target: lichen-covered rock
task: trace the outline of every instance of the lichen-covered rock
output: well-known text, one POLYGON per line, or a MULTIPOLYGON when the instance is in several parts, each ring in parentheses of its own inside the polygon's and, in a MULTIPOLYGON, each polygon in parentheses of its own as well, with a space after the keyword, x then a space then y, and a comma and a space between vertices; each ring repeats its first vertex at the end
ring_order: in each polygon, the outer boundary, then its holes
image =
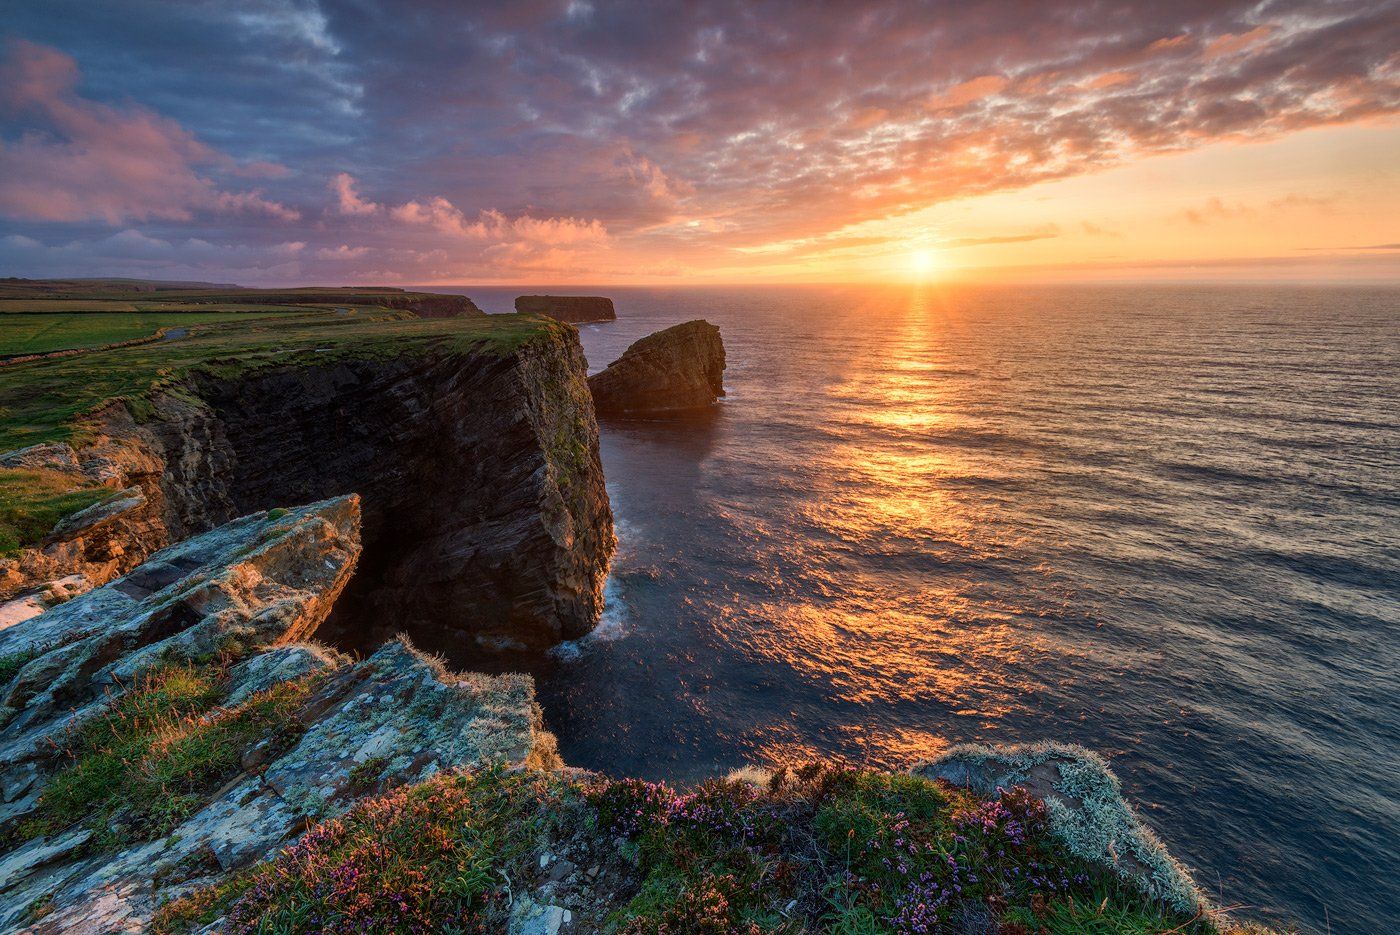
POLYGON ((1076 855, 1108 866, 1149 894, 1176 910, 1192 914, 1206 903, 1186 869, 1171 857, 1164 846, 1123 798, 1119 783, 1102 757, 1080 746, 1055 743, 1041 743, 999 746, 956 745, 935 760, 913 767, 914 774, 963 786, 983 794, 994 794, 998 788, 1024 787, 1047 804, 1053 833, 1076 855))
POLYGON ((4 739, 0 744, 0 840, 14 844, 0 859, 0 929, 58 933, 141 931, 160 902, 272 854, 319 819, 335 816, 366 795, 448 769, 488 763, 553 768, 558 761, 527 675, 453 674, 403 640, 391 641, 360 663, 304 640, 325 617, 358 559, 359 499, 353 494, 302 508, 250 515, 159 553, 129 575, 0 633, 0 659, 13 662, 3 690, 4 739), (36 836, 14 832, 41 807, 48 783, 68 761, 60 755, 76 726, 104 716, 145 672, 175 660, 198 660, 220 651, 242 657, 228 669, 217 706, 199 715, 199 723, 216 723, 277 685, 297 687, 295 710, 285 727, 239 751, 232 775, 221 775, 203 797, 187 804, 177 825, 157 838, 102 840, 78 813, 66 829, 36 836))
POLYGON ((235 646, 254 650, 303 639, 320 625, 353 572, 359 555, 359 498, 351 495, 296 509, 250 515, 158 553, 127 576, 0 632, 0 791, 0 821, 23 813, 19 805, 47 775, 49 754, 72 724, 91 716, 140 671, 161 659, 195 659, 235 646))
POLYGON ((706 408, 724 393, 722 378, 725 367, 725 354, 719 328, 703 320, 693 320, 660 331, 634 342, 620 358, 588 380, 597 413, 611 416, 648 416, 693 411, 706 408))
POLYGON ((519 313, 533 313, 572 323, 581 323, 616 320, 616 314, 613 302, 610 298, 598 296, 521 295, 515 299, 515 310, 519 313))

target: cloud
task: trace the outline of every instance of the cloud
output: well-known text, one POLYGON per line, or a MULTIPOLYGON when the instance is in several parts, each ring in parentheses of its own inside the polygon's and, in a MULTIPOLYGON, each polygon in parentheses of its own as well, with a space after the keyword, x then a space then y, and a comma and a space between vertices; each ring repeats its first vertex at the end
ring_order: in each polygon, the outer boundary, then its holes
MULTIPOLYGON (((126 220, 190 220, 199 212, 261 215, 284 221, 299 220, 300 213, 255 191, 226 191, 195 167, 232 165, 228 159, 201 142, 175 122, 140 107, 118 108, 86 100, 75 93, 80 74, 75 61, 57 50, 21 40, 8 42, 6 60, 0 66, 0 113, 20 126, 19 138, 0 142, 0 213, 16 218, 46 221, 75 221, 98 219, 114 226, 126 220)), ((253 165, 255 171, 267 175, 269 163, 253 165)))
POLYGON ((946 248, 956 248, 1028 242, 1054 238, 1059 236, 1059 228, 1053 225, 1048 225, 1034 231, 1020 234, 979 237, 958 238, 941 242, 938 246, 946 248))
POLYGON ((1322 194, 1289 193, 1257 206, 1252 206, 1238 201, 1228 202, 1218 196, 1212 196, 1202 203, 1184 210, 1173 216, 1173 220, 1184 221, 1200 227, 1218 221, 1247 220, 1294 210, 1310 210, 1330 213, 1343 196, 1340 192, 1322 194))
POLYGON ((354 215, 383 215, 405 225, 425 227, 449 237, 470 240, 510 242, 555 246, 600 245, 609 242, 606 228, 599 220, 568 217, 539 218, 526 215, 510 218, 497 209, 484 209, 472 219, 445 197, 435 196, 421 200, 411 200, 399 205, 389 206, 363 200, 356 192, 356 180, 345 172, 332 179, 332 189, 338 196, 340 213, 354 215))
MULTIPOLYGON (((339 277, 398 268, 408 276, 504 275, 511 262, 616 269, 606 250, 656 264, 717 262, 786 242, 795 256, 866 222, 896 219, 939 202, 1105 170, 1143 157, 1400 114, 1400 10, 1394 0, 1063 0, 1044 2, 802 4, 777 0, 658 3, 464 5, 425 0, 255 0, 244 4, 95 4, 53 0, 13 10, 6 31, 63 47, 27 45, 0 88, 0 211, 27 221, 22 233, 48 242, 43 224, 63 225, 63 236, 96 244, 112 226, 133 226, 178 245, 196 224, 203 239, 267 250, 291 239, 309 244, 296 261, 339 277), (334 253, 350 243, 370 251, 353 260, 334 253)), ((1223 222, 1237 204, 1194 205, 1199 224, 1223 222)))
POLYGON ((340 214, 349 215, 363 215, 372 214, 380 210, 380 206, 360 198, 355 189, 356 181, 350 174, 342 172, 338 174, 332 179, 331 187, 338 197, 338 206, 340 214))

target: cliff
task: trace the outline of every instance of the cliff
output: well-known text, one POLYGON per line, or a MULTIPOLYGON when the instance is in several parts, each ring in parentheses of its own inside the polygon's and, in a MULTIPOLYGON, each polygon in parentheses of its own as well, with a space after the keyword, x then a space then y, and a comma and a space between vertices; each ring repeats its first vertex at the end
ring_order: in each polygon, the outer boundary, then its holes
POLYGON ((0 371, 0 406, 11 404, 8 436, 52 439, 10 452, 0 483, 23 487, 20 514, 50 518, 34 477, 85 508, 15 546, 0 561, 0 598, 29 597, 30 610, 42 609, 52 582, 80 575, 78 588, 105 583, 162 547, 247 512, 355 492, 363 498, 365 556, 325 635, 354 648, 369 648, 400 629, 455 655, 505 648, 540 648, 588 632, 601 609, 601 587, 614 544, 582 354, 574 330, 541 318, 484 317, 440 322, 272 323, 253 328, 215 329, 180 342, 18 365, 0 371))
POLYGON ((515 299, 515 310, 519 313, 539 314, 570 323, 581 323, 616 320, 616 314, 612 300, 606 297, 577 296, 523 295, 515 299))
POLYGON ((718 327, 703 320, 693 320, 660 331, 634 342, 621 357, 602 371, 587 378, 597 414, 613 416, 649 416, 687 412, 706 408, 724 393, 722 379, 725 366, 725 352, 718 327))

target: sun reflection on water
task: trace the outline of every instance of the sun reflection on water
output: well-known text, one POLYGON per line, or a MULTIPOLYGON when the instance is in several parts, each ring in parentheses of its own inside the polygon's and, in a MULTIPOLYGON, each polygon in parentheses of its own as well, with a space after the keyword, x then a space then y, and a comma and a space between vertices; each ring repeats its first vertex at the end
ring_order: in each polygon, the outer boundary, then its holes
MULTIPOLYGON (((830 445, 818 455, 820 487, 795 493, 793 507, 806 535, 751 544, 764 561, 751 574, 771 582, 779 595, 767 602, 725 603, 715 607, 717 631, 742 651, 783 663, 822 694, 826 704, 858 706, 872 715, 850 737, 876 761, 891 762, 936 750, 943 742, 938 723, 922 729, 881 721, 880 708, 910 701, 930 702, 975 731, 991 727, 1017 709, 1018 697, 1035 687, 1030 672, 1043 672, 1072 650, 1036 632, 1034 621, 1045 612, 1046 583, 1012 592, 1026 594, 1025 603, 1007 604, 1007 589, 987 590, 983 579, 1023 533, 1005 523, 971 487, 1004 475, 993 457, 938 442, 942 436, 986 429, 959 392, 977 363, 965 360, 947 343, 963 326, 938 289, 915 289, 904 312, 889 312, 866 323, 879 333, 824 392, 837 403, 830 445)), ((758 756, 769 761, 798 758, 811 747, 782 731, 762 728, 748 738, 758 756)))

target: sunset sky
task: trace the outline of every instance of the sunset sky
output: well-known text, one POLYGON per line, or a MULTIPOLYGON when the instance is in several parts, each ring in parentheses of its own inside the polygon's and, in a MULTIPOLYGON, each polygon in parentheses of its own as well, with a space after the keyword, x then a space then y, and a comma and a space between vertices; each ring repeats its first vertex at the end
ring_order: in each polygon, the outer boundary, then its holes
POLYGON ((1400 2, 1200 1, 610 4, 583 0, 470 5, 439 0, 264 0, 255 3, 22 0, 6 4, 0 54, 0 275, 190 278, 243 283, 560 283, 1097 279, 1400 280, 1400 2))

